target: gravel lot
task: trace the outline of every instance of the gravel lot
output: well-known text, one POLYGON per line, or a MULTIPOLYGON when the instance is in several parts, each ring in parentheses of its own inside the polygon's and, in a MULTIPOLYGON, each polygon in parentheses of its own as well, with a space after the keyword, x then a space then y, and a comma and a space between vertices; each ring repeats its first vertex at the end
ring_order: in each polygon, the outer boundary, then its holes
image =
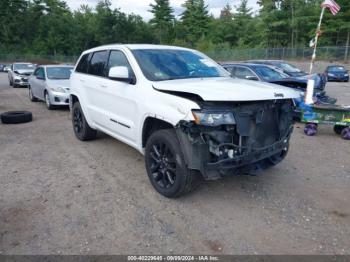
MULTIPOLYGON (((9 88, 6 74, 0 73, 0 112, 12 110, 31 110, 34 115, 34 122, 14 126, 0 124, 0 254, 158 254, 162 253, 197 254, 350 254, 350 143, 335 135, 330 127, 322 127, 318 136, 309 138, 303 135, 303 125, 297 124, 292 138, 290 153, 282 164, 255 177, 249 176, 230 177, 219 181, 203 183, 199 189, 188 196, 175 200, 166 199, 154 191, 148 180, 144 165, 143 156, 131 148, 107 136, 101 134, 97 140, 86 143, 78 141, 73 134, 68 109, 48 111, 43 103, 30 103, 26 89, 9 88)), ((336 97, 342 104, 350 104, 350 83, 329 83, 327 89, 329 95, 336 97)))

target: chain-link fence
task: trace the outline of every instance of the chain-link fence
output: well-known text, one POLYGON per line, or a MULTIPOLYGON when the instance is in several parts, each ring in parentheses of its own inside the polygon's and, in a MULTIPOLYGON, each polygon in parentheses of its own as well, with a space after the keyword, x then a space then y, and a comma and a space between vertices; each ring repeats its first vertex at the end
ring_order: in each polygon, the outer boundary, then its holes
MULTIPOLYGON (((313 52, 312 48, 271 48, 267 49, 239 49, 217 50, 206 53, 215 60, 223 61, 234 60, 266 59, 298 60, 306 60, 311 58, 313 52)), ((342 61, 349 62, 350 56, 350 46, 344 46, 340 47, 317 47, 317 60, 342 61)))
POLYGON ((6 62, 10 63, 15 62, 29 62, 41 64, 54 63, 61 63, 74 64, 80 56, 74 56, 54 55, 48 55, 50 56, 44 55, 37 55, 19 54, 15 54, 11 53, 3 54, 0 53, 0 61, 2 62, 6 62))
MULTIPOLYGON (((225 49, 210 51, 206 52, 209 56, 218 61, 227 61, 232 60, 234 61, 256 59, 271 59, 294 60, 306 60, 311 59, 312 53, 313 52, 312 48, 279 48, 257 49, 242 49, 235 48, 231 49, 225 49)), ((70 56, 56 55, 52 56, 38 55, 27 55, 15 54, 9 53, 11 54, 0 54, 0 62, 13 62, 17 61, 26 62, 31 62, 40 64, 49 63, 67 63, 74 64, 77 60, 79 56, 70 56)), ((350 62, 350 46, 334 47, 319 47, 317 50, 317 59, 320 60, 350 62)))

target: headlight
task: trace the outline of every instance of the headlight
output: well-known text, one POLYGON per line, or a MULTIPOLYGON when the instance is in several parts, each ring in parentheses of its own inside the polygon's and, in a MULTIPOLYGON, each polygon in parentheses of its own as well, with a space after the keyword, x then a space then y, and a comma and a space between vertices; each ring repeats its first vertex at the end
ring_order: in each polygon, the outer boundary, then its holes
POLYGON ((53 87, 49 87, 50 90, 54 92, 63 93, 65 93, 66 92, 64 88, 56 86, 51 86, 53 87))
POLYGON ((344 74, 345 77, 349 76, 349 74, 345 73, 347 74, 344 74))
POLYGON ((212 126, 227 125, 231 125, 236 124, 236 122, 234 116, 232 112, 225 112, 219 111, 221 112, 209 111, 207 112, 203 111, 193 110, 192 113, 194 117, 196 125, 212 126))
POLYGON ((333 76, 331 77, 336 76, 332 73, 328 73, 328 76, 333 76))

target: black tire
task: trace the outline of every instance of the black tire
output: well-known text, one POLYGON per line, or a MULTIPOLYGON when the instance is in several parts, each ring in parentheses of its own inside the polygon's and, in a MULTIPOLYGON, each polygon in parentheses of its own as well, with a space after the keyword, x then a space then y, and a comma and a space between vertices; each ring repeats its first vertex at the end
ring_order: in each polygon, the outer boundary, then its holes
POLYGON ((188 193, 195 188, 199 181, 199 175, 196 171, 188 169, 185 163, 184 156, 179 144, 175 131, 171 129, 166 129, 154 132, 147 141, 145 153, 145 159, 146 169, 151 183, 157 192, 166 197, 171 198, 176 198, 188 193))
POLYGON ((12 111, 10 112, 6 112, 2 114, 1 115, 1 120, 3 124, 14 124, 27 123, 32 121, 33 117, 32 118, 32 113, 27 111, 12 111))
POLYGON ((44 97, 45 103, 48 110, 52 110, 55 109, 55 106, 51 104, 49 97, 48 91, 47 93, 45 90, 44 97))
POLYGON ((97 131, 91 128, 88 124, 84 115, 81 107, 79 102, 77 102, 73 105, 72 112, 72 119, 73 129, 76 136, 79 140, 84 141, 92 140, 96 138, 97 132, 97 131))
POLYGON ((336 134, 341 135, 342 132, 345 127, 346 129, 346 126, 336 125, 335 125, 333 129, 336 134))
POLYGON ((39 100, 33 95, 32 90, 30 86, 28 86, 28 91, 29 97, 32 102, 36 102, 39 100))
POLYGON ((12 86, 13 86, 13 82, 9 79, 9 85, 12 86))

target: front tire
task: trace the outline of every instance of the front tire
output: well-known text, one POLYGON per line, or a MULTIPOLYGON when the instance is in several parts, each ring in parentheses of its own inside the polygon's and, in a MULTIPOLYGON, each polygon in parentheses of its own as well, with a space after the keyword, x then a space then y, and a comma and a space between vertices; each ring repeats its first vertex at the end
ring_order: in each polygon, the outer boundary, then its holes
POLYGON ((36 102, 39 100, 33 95, 32 90, 30 86, 28 87, 29 97, 32 102, 36 102))
POLYGON ((193 170, 188 169, 185 162, 183 153, 180 147, 175 131, 170 129, 155 131, 147 141, 145 153, 145 159, 146 169, 151 183, 157 192, 166 197, 171 198, 179 197, 191 191, 197 183, 199 178, 197 173, 193 170))
POLYGON ((97 131, 91 128, 88 124, 82 110, 81 106, 79 102, 75 102, 73 106, 72 111, 72 121, 74 132, 77 138, 82 141, 86 141, 95 139, 97 134, 97 131))
POLYGON ((51 104, 49 95, 47 91, 46 90, 44 95, 45 99, 45 103, 48 110, 53 110, 54 108, 55 107, 51 104))

